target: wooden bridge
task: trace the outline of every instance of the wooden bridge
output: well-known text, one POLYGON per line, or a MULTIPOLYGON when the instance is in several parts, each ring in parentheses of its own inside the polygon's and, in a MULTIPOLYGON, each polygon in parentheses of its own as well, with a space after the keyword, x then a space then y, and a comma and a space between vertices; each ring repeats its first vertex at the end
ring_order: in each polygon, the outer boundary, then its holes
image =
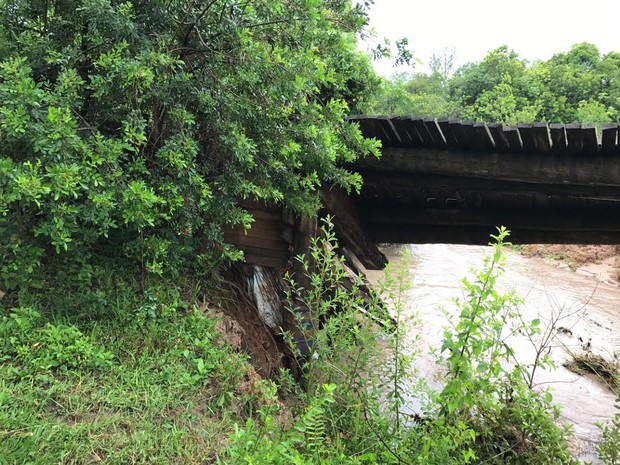
POLYGON ((355 117, 365 137, 380 139, 382 146, 382 159, 362 159, 349 166, 363 175, 364 183, 360 194, 348 196, 338 189, 324 189, 322 193, 325 210, 332 214, 340 241, 369 268, 383 268, 385 260, 375 243, 445 243, 486 244, 498 224, 511 229, 510 240, 514 243, 561 243, 620 244, 620 152, 618 124, 605 125, 598 135, 594 125, 567 125, 539 123, 506 127, 496 124, 473 123, 452 119, 425 119, 402 117, 355 117))
POLYGON ((364 184, 360 195, 351 198, 351 207, 361 227, 373 243, 449 243, 486 244, 496 225, 506 225, 512 232, 510 238, 513 243, 620 243, 620 148, 618 138, 618 124, 604 125, 599 139, 595 125, 567 125, 539 123, 506 127, 496 124, 473 123, 450 119, 356 117, 365 136, 382 140, 382 159, 366 159, 356 162, 352 167, 363 175, 364 184))

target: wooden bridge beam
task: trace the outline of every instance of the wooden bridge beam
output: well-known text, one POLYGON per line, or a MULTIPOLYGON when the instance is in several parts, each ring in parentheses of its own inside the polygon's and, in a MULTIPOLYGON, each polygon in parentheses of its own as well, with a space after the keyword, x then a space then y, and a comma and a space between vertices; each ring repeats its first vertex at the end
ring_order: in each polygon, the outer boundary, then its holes
POLYGON ((397 229, 403 226, 474 227, 493 227, 503 225, 509 228, 548 231, 561 231, 620 232, 620 212, 616 209, 569 209, 507 208, 482 210, 474 209, 427 208, 398 206, 382 206, 366 206, 359 209, 359 216, 365 229, 372 237, 372 225, 376 227, 390 227, 397 229))
POLYGON ((366 230, 360 225, 356 216, 354 204, 347 194, 340 188, 334 187, 322 189, 320 193, 324 206, 328 213, 332 215, 336 233, 341 245, 348 247, 351 251, 367 269, 384 269, 388 262, 386 257, 369 237, 366 230))
POLYGON ((456 150, 442 150, 423 148, 409 148, 383 147, 381 160, 366 158, 357 161, 350 167, 367 171, 413 173, 483 179, 523 182, 535 184, 571 184, 587 186, 613 186, 620 187, 620 164, 617 157, 600 154, 569 154, 512 153, 483 152, 456 150))

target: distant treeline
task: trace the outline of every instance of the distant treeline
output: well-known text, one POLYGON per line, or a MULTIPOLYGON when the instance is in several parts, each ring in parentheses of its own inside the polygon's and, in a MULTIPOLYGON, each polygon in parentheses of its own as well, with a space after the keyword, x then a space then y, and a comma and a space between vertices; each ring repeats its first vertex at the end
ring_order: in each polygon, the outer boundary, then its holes
POLYGON ((509 123, 541 121, 563 123, 606 123, 618 121, 620 106, 620 52, 601 54, 596 46, 588 43, 575 44, 568 52, 555 54, 550 60, 530 63, 506 46, 493 50, 480 62, 467 64, 454 70, 454 53, 446 52, 440 55, 434 55, 430 62, 430 73, 402 73, 385 80, 371 107, 371 112, 378 114, 414 115, 428 117, 457 117, 479 121, 509 123))

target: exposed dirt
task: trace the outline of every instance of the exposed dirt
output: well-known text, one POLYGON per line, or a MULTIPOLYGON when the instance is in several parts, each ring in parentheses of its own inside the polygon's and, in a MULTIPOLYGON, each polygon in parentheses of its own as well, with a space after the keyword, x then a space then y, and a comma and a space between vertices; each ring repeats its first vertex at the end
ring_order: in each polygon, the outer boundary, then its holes
POLYGON ((247 285, 244 267, 240 266, 230 270, 223 276, 216 294, 211 304, 220 310, 221 314, 215 316, 219 321, 216 328, 225 341, 240 352, 244 352, 250 356, 252 364, 262 378, 269 378, 276 374, 284 365, 283 355, 285 351, 284 343, 281 337, 268 327, 260 318, 256 304, 247 285))
POLYGON ((533 256, 546 258, 554 260, 558 262, 559 266, 565 266, 581 274, 595 278, 606 283, 618 285, 620 278, 620 246, 616 245, 590 245, 533 244, 520 247, 519 249, 522 254, 526 256, 533 256))

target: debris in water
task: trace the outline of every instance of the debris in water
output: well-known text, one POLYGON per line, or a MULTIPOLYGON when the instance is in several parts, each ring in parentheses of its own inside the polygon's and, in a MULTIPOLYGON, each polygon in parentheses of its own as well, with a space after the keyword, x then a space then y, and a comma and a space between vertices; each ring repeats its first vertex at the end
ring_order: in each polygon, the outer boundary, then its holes
MULTIPOLYGON (((580 354, 572 354, 572 360, 565 362, 563 366, 577 374, 584 375, 589 373, 593 374, 607 385, 614 392, 619 390, 620 386, 618 379, 620 372, 620 363, 615 359, 610 361, 605 359, 601 356, 588 351, 580 354)), ((590 340, 585 344, 591 344, 590 340)), ((579 342, 582 342, 581 337, 579 342)))

